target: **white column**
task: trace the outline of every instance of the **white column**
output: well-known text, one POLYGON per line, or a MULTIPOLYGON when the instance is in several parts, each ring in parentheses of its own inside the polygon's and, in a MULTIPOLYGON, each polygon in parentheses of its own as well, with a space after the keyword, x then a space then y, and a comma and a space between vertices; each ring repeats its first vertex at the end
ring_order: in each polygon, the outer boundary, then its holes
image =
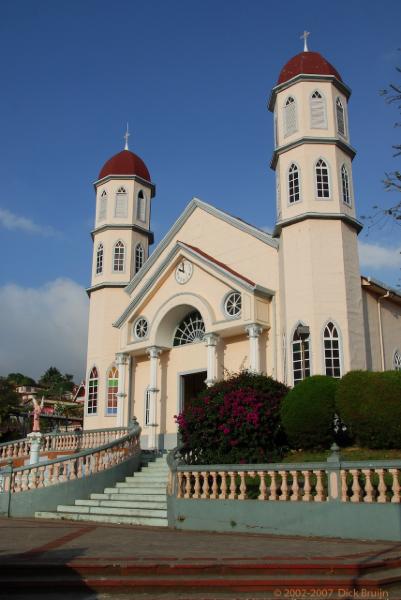
POLYGON ((150 420, 149 424, 150 430, 148 448, 151 449, 158 449, 157 438, 157 395, 159 391, 157 386, 158 372, 158 357, 162 350, 162 348, 156 346, 152 346, 146 350, 150 358, 150 381, 148 390, 150 394, 150 420))
POLYGON ((219 339, 219 336, 213 333, 208 333, 204 335, 204 339, 207 349, 207 374, 206 385, 209 387, 215 383, 217 379, 217 357, 216 346, 219 339))
POLYGON ((126 387, 126 381, 129 380, 129 375, 130 357, 128 353, 116 353, 116 363, 118 370, 118 374, 117 411, 117 418, 116 427, 123 427, 128 425, 128 415, 125 410, 125 400, 127 396, 126 387))
POLYGON ((259 337, 263 330, 263 329, 260 325, 253 323, 253 324, 246 326, 245 329, 248 334, 249 340, 249 366, 250 370, 256 373, 260 373, 260 352, 259 337))

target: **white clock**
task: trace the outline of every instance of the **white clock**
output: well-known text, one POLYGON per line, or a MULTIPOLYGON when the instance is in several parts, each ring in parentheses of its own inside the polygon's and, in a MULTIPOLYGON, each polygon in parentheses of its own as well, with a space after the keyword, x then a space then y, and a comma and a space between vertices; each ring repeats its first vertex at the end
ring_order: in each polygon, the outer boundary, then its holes
POLYGON ((175 278, 178 284, 184 284, 191 278, 193 271, 193 267, 192 263, 187 260, 183 259, 178 265, 175 272, 175 278))

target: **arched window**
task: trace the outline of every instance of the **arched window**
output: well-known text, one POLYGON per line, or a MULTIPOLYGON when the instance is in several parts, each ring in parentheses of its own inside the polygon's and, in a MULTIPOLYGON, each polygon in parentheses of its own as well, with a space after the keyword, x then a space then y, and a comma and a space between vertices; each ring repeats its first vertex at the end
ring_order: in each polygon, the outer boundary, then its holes
POLYGON ((291 96, 286 99, 283 113, 284 117, 284 138, 296 132, 297 130, 297 125, 296 104, 295 99, 291 96))
POLYGON ((316 194, 318 198, 329 198, 330 196, 329 176, 328 167, 326 163, 323 159, 319 159, 315 165, 316 183, 316 194))
POLYGON ((186 317, 181 322, 176 329, 174 336, 173 346, 177 346, 194 343, 202 341, 205 333, 205 326, 201 314, 196 310, 186 315, 186 317))
POLYGON ((117 192, 116 196, 115 211, 115 217, 120 218, 124 218, 128 216, 128 208, 127 193, 125 187, 120 187, 117 192))
POLYGON ((328 322, 324 330, 323 339, 324 348, 325 370, 326 375, 337 378, 341 377, 340 343, 339 336, 337 329, 333 323, 328 322))
POLYGON ((401 354, 397 349, 394 354, 393 363, 393 368, 398 371, 401 371, 401 354))
POLYGON ((309 327, 299 324, 296 329, 293 336, 292 345, 293 375, 293 381, 295 385, 310 375, 310 336, 309 327))
POLYGON ((299 172, 298 168, 296 164, 292 163, 289 169, 288 174, 288 193, 289 203, 292 204, 300 200, 300 189, 299 172))
POLYGON ((341 99, 337 96, 336 103, 336 110, 337 126, 337 132, 344 136, 346 135, 345 118, 345 113, 343 105, 341 99))
POLYGON ((144 418, 144 424, 145 426, 149 426, 150 422, 151 410, 150 412, 151 406, 151 393, 149 389, 146 389, 145 394, 144 418))
POLYGON ((141 243, 138 243, 135 248, 135 273, 137 273, 141 268, 143 266, 145 253, 144 254, 144 249, 141 243))
POLYGON ((147 221, 146 220, 146 198, 144 192, 140 190, 137 197, 137 219, 143 222, 147 221))
POLYGON ((107 398, 106 411, 107 415, 117 414, 117 410, 118 402, 117 404, 118 381, 119 374, 117 367, 113 367, 108 371, 107 384, 107 398))
POLYGON ((114 247, 113 256, 113 271, 116 272, 123 272, 124 270, 125 251, 125 247, 123 243, 119 240, 114 247))
POLYGON ((342 196, 343 202, 349 206, 351 205, 350 185, 348 172, 346 166, 343 164, 341 168, 342 193, 342 196))
POLYGON ((99 222, 105 220, 107 217, 107 193, 104 189, 100 197, 99 204, 98 220, 99 222))
POLYGON ((103 271, 103 258, 104 254, 103 245, 104 244, 100 243, 97 248, 96 259, 96 274, 101 274, 103 271))
POLYGON ((88 383, 87 411, 87 414, 97 414, 98 394, 98 372, 96 368, 97 367, 93 367, 90 373, 88 383))
POLYGON ((311 128, 323 129, 327 128, 326 109, 326 104, 325 99, 321 93, 317 89, 311 94, 310 105, 310 112, 311 128))

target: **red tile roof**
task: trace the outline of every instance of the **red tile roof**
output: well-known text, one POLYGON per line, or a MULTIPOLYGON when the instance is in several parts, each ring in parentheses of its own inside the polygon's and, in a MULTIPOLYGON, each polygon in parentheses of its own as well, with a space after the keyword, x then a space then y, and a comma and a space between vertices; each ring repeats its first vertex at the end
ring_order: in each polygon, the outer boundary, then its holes
POLYGON ((283 68, 280 73, 278 80, 278 84, 283 83, 300 74, 334 75, 339 81, 343 80, 338 72, 320 53, 307 51, 309 52, 302 52, 290 59, 283 68))
POLYGON ((136 175, 150 182, 151 178, 148 170, 145 164, 141 158, 129 150, 123 150, 108 160, 101 169, 98 179, 102 179, 108 175, 136 175))

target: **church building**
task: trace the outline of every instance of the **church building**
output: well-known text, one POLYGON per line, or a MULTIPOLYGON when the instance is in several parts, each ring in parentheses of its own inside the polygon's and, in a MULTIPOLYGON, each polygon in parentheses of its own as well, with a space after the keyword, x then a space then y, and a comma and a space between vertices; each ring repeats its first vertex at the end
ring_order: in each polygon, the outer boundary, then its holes
POLYGON ((104 164, 95 183, 96 201, 90 301, 84 429, 127 426, 134 415, 142 428, 141 447, 160 450, 174 447, 178 438, 174 416, 200 391, 226 375, 245 369, 265 373, 291 386, 314 373, 339 377, 354 369, 384 370, 401 369, 401 295, 395 290, 360 273, 357 236, 363 227, 357 218, 352 166, 355 153, 350 141, 347 105, 351 92, 336 69, 320 53, 308 51, 305 43, 304 51, 292 58, 282 69, 267 105, 273 116, 275 137, 271 166, 276 175, 277 224, 271 234, 201 200, 194 197, 152 253, 151 202, 157 189, 143 160, 126 147, 104 164))

